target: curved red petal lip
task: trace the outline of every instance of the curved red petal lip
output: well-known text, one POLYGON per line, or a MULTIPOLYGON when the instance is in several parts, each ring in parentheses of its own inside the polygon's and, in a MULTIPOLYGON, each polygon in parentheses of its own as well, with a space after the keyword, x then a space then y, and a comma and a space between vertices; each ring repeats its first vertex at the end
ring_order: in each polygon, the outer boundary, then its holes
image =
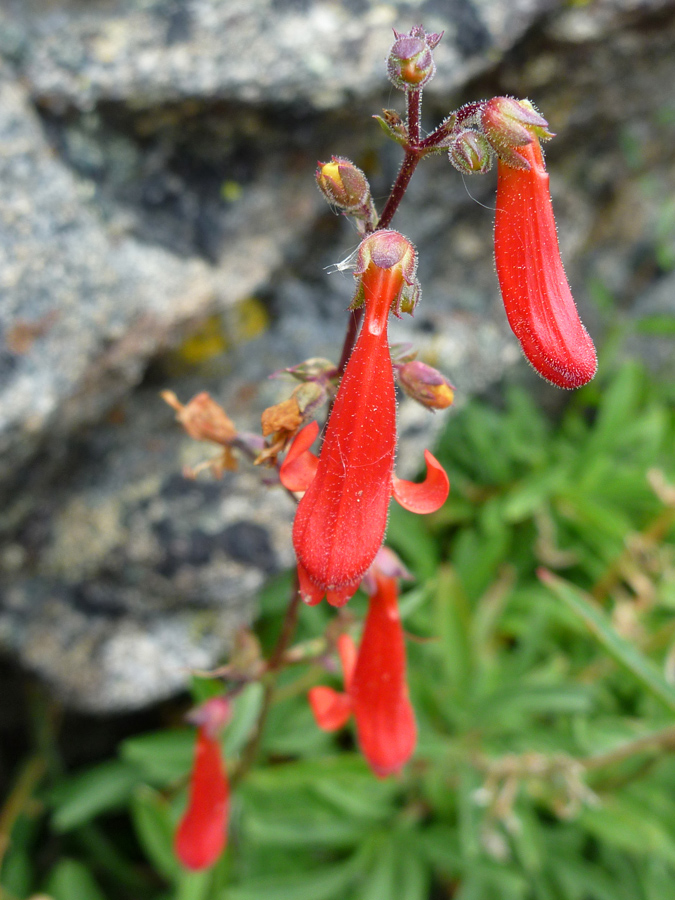
POLYGON ((318 726, 323 730, 331 732, 342 728, 348 721, 352 713, 352 705, 351 698, 345 693, 339 692, 327 686, 315 686, 309 690, 308 697, 311 708, 318 726))
POLYGON ((402 507, 414 513, 421 514, 428 514, 437 511, 445 502, 448 496, 450 488, 448 476, 443 468, 430 451, 426 450, 424 452, 427 469, 425 480, 420 483, 403 480, 393 476, 393 496, 402 507))
POLYGON ((498 165, 497 204, 495 222, 495 260, 500 287, 508 320, 528 360, 544 378, 563 388, 577 388, 591 380, 597 370, 597 357, 594 345, 579 317, 562 264, 549 190, 548 180, 538 140, 518 149, 531 165, 529 170, 514 168, 500 161, 498 165))
POLYGON ((285 458, 279 469, 279 477, 282 484, 286 489, 295 492, 307 491, 316 473, 318 465, 318 458, 309 450, 319 433, 319 426, 317 422, 313 421, 300 430, 292 441, 285 458))

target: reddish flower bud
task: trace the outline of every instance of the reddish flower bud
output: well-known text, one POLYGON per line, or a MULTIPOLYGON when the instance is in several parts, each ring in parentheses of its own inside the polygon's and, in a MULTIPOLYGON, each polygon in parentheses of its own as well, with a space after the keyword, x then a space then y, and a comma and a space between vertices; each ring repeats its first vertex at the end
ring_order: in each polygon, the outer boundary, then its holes
POLYGON ((452 405, 454 398, 454 386, 436 369, 418 360, 414 360, 404 364, 398 368, 398 380, 405 393, 422 405, 430 409, 444 409, 452 405))
POLYGON ((197 870, 208 868, 216 862, 226 845, 229 807, 229 785, 219 742, 209 731, 208 726, 202 725, 198 730, 194 762, 190 782, 188 806, 176 832, 175 851, 180 862, 188 869, 197 870))
POLYGON ((597 358, 593 342, 580 320, 561 261, 549 190, 549 178, 546 172, 538 139, 534 138, 519 151, 528 168, 515 168, 500 159, 498 165, 498 181, 495 226, 495 257, 497 273, 508 320, 528 360, 545 379, 563 388, 578 388, 592 379, 597 369, 597 358))
POLYGON ((536 110, 528 100, 518 100, 508 97, 494 97, 483 105, 480 117, 481 126, 486 138, 501 160, 514 167, 528 169, 530 164, 528 155, 522 152, 520 148, 527 146, 536 138, 543 140, 549 140, 553 135, 548 129, 548 123, 536 110))
POLYGON ((450 163, 463 174, 483 174, 490 170, 492 163, 492 154, 488 140, 484 135, 472 129, 461 130, 452 140, 448 149, 450 163))
POLYGON ((406 678, 406 658, 404 637, 398 609, 396 579, 375 571, 375 593, 371 596, 364 630, 352 679, 351 694, 360 748, 376 775, 381 778, 398 772, 414 752, 417 734, 414 713, 409 699, 406 678))
POLYGON ((411 28, 410 34, 400 34, 393 30, 396 39, 390 50, 387 62, 388 77, 395 87, 404 90, 419 90, 433 78, 436 70, 432 51, 441 39, 442 34, 426 34, 421 26, 411 28))
POLYGON ((316 382, 322 384, 327 384, 338 379, 338 371, 335 365, 329 360, 319 357, 313 357, 297 365, 280 370, 269 377, 276 377, 283 373, 287 373, 293 376, 297 380, 303 382, 316 382))
POLYGON ((354 212, 366 206, 370 201, 371 192, 369 182, 362 170, 348 159, 340 157, 333 156, 330 163, 320 163, 315 175, 319 188, 329 203, 346 212, 354 212))

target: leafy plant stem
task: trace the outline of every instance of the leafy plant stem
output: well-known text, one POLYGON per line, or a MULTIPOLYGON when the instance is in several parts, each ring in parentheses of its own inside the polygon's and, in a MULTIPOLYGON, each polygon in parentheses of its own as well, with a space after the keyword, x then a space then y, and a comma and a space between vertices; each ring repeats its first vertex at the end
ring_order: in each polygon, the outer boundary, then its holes
POLYGON ((27 760, 19 774, 15 784, 0 811, 0 867, 11 838, 11 832, 16 821, 29 804, 36 788, 40 782, 47 768, 46 762, 43 756, 35 755, 27 760))
POLYGON ((250 769, 256 758, 263 735, 267 719, 275 698, 278 674, 285 665, 285 654, 291 642, 297 623, 301 601, 297 576, 294 582, 293 593, 285 613, 278 639, 267 664, 267 670, 262 703, 258 717, 250 737, 243 750, 239 764, 231 778, 231 788, 236 787, 250 769))

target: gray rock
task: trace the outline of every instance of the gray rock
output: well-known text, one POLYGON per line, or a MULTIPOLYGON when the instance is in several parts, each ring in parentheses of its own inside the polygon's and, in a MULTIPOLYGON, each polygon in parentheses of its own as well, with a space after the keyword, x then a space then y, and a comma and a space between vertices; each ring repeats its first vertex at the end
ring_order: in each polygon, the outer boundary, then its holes
MULTIPOLYGON (((534 99, 559 135, 547 151, 564 259, 585 322, 596 335, 601 317, 592 296, 626 311, 641 303, 668 268, 675 172, 673 103, 675 19, 673 0, 609 0, 572 8, 556 0, 351 3, 193 0, 111 0, 102 4, 9 0, 0 12, 0 141, 0 493, 3 503, 0 591, 0 645, 44 678, 71 706, 98 711, 136 708, 181 689, 190 667, 209 668, 228 650, 233 630, 252 619, 252 597, 269 574, 292 564, 289 499, 246 468, 216 484, 183 481, 180 469, 210 452, 184 438, 156 392, 171 387, 184 402, 199 389, 211 390, 241 427, 254 429, 260 410, 290 393, 291 384, 264 376, 315 354, 337 358, 354 281, 349 273, 323 271, 355 249, 357 236, 326 210, 311 181, 315 160, 336 153, 350 156, 370 172, 376 197, 385 197, 400 160, 399 147, 387 145, 367 115, 400 102, 383 77, 392 26, 447 31, 437 51, 438 76, 424 95, 429 123, 464 101, 505 92, 534 99)), ((412 341, 457 384, 459 398, 487 390, 521 367, 519 350, 506 325, 493 270, 491 240, 495 178, 463 179, 439 156, 422 164, 394 224, 419 246, 423 300, 414 318, 391 322, 392 341, 412 341)), ((406 402, 400 408, 402 443, 397 465, 408 475, 444 420, 406 402)), ((665 287, 657 300, 660 314, 673 308, 665 287)))

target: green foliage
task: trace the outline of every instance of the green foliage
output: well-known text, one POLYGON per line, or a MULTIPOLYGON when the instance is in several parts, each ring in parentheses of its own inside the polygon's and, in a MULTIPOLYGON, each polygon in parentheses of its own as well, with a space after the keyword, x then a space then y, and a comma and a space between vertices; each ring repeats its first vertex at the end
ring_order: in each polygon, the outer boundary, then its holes
MULTIPOLYGON (((672 895, 675 864, 675 702, 672 671, 675 595, 675 505, 666 485, 675 483, 675 414, 667 386, 654 385, 637 365, 628 363, 607 383, 594 384, 573 396, 561 419, 553 425, 521 390, 509 390, 500 409, 475 401, 451 417, 437 453, 452 479, 451 498, 440 512, 426 519, 393 509, 388 539, 418 579, 400 601, 407 631, 419 639, 408 643, 410 687, 420 730, 417 754, 399 779, 377 780, 360 757, 349 730, 332 737, 316 730, 305 697, 311 683, 339 683, 313 661, 290 667, 280 677, 280 698, 270 714, 257 763, 233 794, 229 849, 211 872, 185 874, 174 858, 172 844, 193 752, 194 730, 184 727, 135 736, 123 742, 116 758, 84 771, 46 779, 13 828, 1 875, 8 900, 27 898, 40 889, 53 898, 183 900, 424 900, 429 897, 474 900, 663 900, 672 895), (43 864, 35 852, 46 835, 52 849, 43 864)), ((263 702, 263 687, 251 684, 237 696, 234 718, 222 740, 233 771, 263 702)), ((265 590, 259 635, 264 647, 272 644, 287 602, 290 579, 284 576, 265 590)), ((323 605, 301 610, 297 641, 313 641, 334 615, 323 605)), ((358 596, 349 605, 357 614, 365 608, 358 596)))

